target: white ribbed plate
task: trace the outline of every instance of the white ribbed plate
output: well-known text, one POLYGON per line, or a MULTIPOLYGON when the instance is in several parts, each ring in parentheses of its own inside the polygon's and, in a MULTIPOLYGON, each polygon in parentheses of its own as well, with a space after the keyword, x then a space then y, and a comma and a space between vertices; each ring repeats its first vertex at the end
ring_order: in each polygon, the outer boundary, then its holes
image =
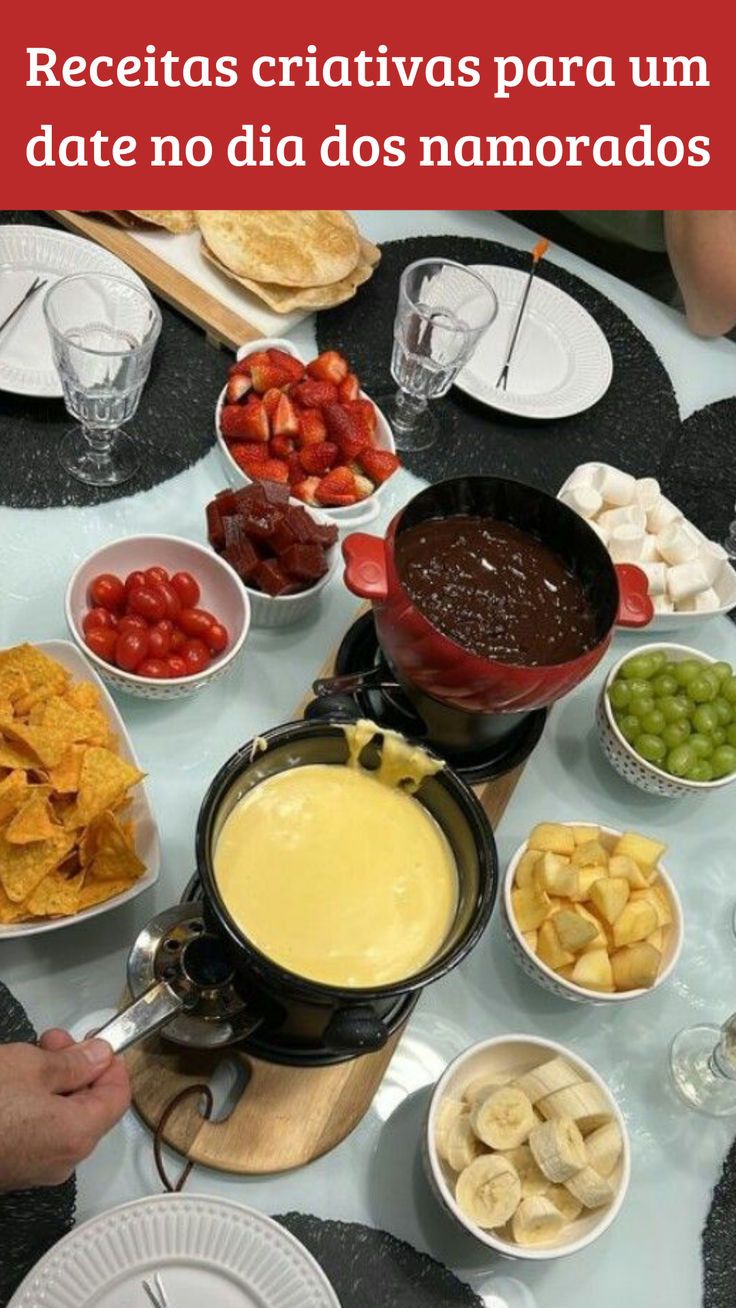
POLYGON ((235 1203, 206 1195, 156 1195, 117 1207, 76 1228, 49 1251, 23 1281, 7 1308, 138 1308, 151 1308, 141 1282, 159 1272, 170 1308, 201 1308, 204 1303, 216 1308, 341 1308, 333 1289, 316 1261, 288 1231, 261 1213, 235 1203))
POLYGON ((52 356, 50 343, 43 313, 43 299, 51 284, 65 276, 85 272, 97 272, 120 276, 141 289, 146 290, 140 278, 116 256, 87 240, 72 234, 42 227, 9 224, 0 226, 0 322, 4 319, 32 283, 37 273, 48 280, 48 285, 40 290, 21 308, 16 316, 0 333, 0 389, 30 396, 58 397, 63 394, 52 356))
POLYGON ((510 367, 507 390, 495 387, 506 355, 527 279, 526 272, 499 266, 473 265, 492 285, 498 300, 498 314, 454 384, 473 398, 500 411, 535 419, 554 419, 582 412, 598 401, 609 387, 613 368, 611 352, 605 336, 589 313, 568 294, 541 278, 535 276, 510 367))

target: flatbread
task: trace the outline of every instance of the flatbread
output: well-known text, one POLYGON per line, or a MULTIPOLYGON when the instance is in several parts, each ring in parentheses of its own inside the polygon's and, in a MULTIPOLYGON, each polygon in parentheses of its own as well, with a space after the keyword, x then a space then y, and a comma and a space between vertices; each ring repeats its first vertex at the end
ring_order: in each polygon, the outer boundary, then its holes
POLYGON ((381 257, 380 250, 369 242, 360 237, 360 259, 354 270, 345 278, 326 286, 299 288, 286 287, 270 283, 263 283, 238 276, 220 262, 203 241, 201 248, 202 255, 224 275, 237 282, 254 295, 265 302, 274 312, 285 314, 301 310, 315 311, 334 307, 352 298, 360 285, 369 279, 381 257))
POLYGON ((347 277, 357 266, 360 256, 359 236, 353 220, 342 211, 299 210, 227 211, 194 211, 202 236, 209 249, 227 269, 241 277, 285 287, 306 287, 325 286, 347 277))
POLYGON ((170 232, 177 234, 190 232, 196 229, 197 223, 194 212, 189 210, 179 210, 167 211, 163 210, 143 211, 132 211, 126 211, 131 213, 134 217, 148 224, 165 228, 170 232))

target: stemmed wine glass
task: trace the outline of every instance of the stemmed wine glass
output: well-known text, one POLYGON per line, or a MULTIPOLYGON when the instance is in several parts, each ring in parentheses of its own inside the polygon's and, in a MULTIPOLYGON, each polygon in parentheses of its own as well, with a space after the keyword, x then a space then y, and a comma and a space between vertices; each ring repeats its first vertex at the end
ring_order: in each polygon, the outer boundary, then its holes
POLYGON ((736 1012, 719 1027, 709 1024, 691 1026, 680 1031, 672 1042, 670 1059, 672 1076, 678 1092, 689 1105, 710 1116, 723 1116, 736 1114, 736 1012))
POLYGON ((130 479, 141 462, 133 439, 120 428, 134 416, 150 367, 153 351, 161 329, 161 314, 148 292, 122 278, 106 274, 76 274, 60 279, 45 295, 44 312, 67 410, 80 423, 63 437, 57 453, 60 463, 77 479, 95 486, 115 485, 130 479))
POLYGON ((386 415, 395 433, 397 449, 404 451, 422 450, 431 446, 438 437, 437 418, 428 411, 428 400, 445 395, 461 369, 469 360, 480 338, 494 320, 499 306, 493 289, 479 273, 454 261, 438 258, 429 258, 412 263, 402 272, 395 318, 391 373, 399 388, 387 407, 386 415))

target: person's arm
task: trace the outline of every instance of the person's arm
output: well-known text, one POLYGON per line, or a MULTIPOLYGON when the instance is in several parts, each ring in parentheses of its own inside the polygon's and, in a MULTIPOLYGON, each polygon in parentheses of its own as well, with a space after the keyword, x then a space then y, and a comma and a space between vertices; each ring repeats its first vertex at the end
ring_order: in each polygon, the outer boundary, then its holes
POLYGON ((729 332, 736 324, 736 211, 723 210, 709 211, 665 211, 665 232, 668 254, 684 301, 688 325, 697 335, 713 337, 729 332))
POLYGON ((42 1036, 38 1047, 27 1044, 0 1045, 0 1192, 62 1183, 124 1113, 130 1103, 130 1088, 125 1065, 103 1040, 92 1040, 77 1044, 68 1033, 55 1029, 42 1036))

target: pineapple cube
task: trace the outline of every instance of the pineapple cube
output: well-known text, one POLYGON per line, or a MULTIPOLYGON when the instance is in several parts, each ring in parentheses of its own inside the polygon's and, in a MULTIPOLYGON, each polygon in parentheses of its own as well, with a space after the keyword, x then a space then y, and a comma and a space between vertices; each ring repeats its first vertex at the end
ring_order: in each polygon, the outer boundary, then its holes
POLYGON ((660 952, 647 942, 641 942, 616 950, 611 957, 611 961, 614 983, 617 990, 627 990, 651 987, 657 976, 661 960, 660 952))
POLYGON ((628 881, 632 890, 639 889, 647 889, 649 882, 642 869, 634 859, 627 855, 613 854, 609 861, 608 874, 613 877, 625 877, 628 881))
POLYGON ((571 857, 573 867, 581 868, 592 865, 607 867, 609 859, 608 853, 597 840, 591 840, 583 844, 576 846, 571 857))
POLYGON ((631 893, 631 902, 646 902, 651 904, 657 916, 657 924, 661 927, 670 925, 672 921, 672 914, 668 898, 661 887, 650 886, 645 890, 636 890, 631 893))
POLYGON ((557 969, 558 975, 567 980, 571 980, 574 969, 574 964, 570 964, 557 969))
POLYGON ((547 920, 541 926, 538 933, 537 955, 544 964, 554 970, 557 970, 575 962, 575 955, 562 947, 555 925, 553 920, 547 920))
POLYGON ((630 887, 627 878, 607 877, 593 883, 590 890, 590 898, 600 917, 609 923, 614 923, 626 905, 630 895, 630 887))
POLYGON ((639 941, 645 940, 658 926, 658 921, 656 913, 652 905, 646 901, 633 902, 629 901, 613 924, 613 937, 615 946, 631 945, 639 941))
POLYGON ((534 869, 541 856, 540 851, 527 849, 522 855, 515 870, 514 882, 517 887, 524 888, 532 884, 534 869))
POLYGON ((612 992, 614 988, 612 967, 607 949, 590 949, 580 955, 574 965, 570 980, 584 988, 607 992, 612 992))
POLYGON ((512 891, 512 905, 517 926, 521 932, 536 930, 546 917, 550 901, 547 894, 533 884, 528 887, 512 891))
POLYGON ((576 901, 585 901, 589 899, 591 887, 597 881, 608 876, 608 870, 603 865, 591 865, 578 870, 579 889, 577 894, 570 897, 576 901))
POLYGON ((648 837, 632 832, 626 832, 617 841, 614 852, 618 854, 625 854, 632 858, 644 869, 654 868, 666 850, 666 845, 648 837))
POLYGON ((585 948, 606 948, 608 943, 606 932, 606 924, 602 922, 598 915, 585 905, 579 903, 574 905, 576 913, 595 928, 596 935, 588 942, 585 948))
POLYGON ((568 859, 546 851, 540 858, 534 870, 534 880, 539 887, 553 896, 569 898, 576 894, 579 888, 578 874, 577 869, 573 868, 568 859))
POLYGON ((562 909, 556 914, 553 922, 561 947, 573 954, 577 954, 595 939, 598 933, 598 928, 590 919, 589 914, 587 919, 581 916, 579 904, 575 910, 562 909))
POLYGON ((533 953, 537 953, 538 941, 538 930, 530 930, 532 931, 522 932, 522 937, 529 950, 533 953))
POLYGON ((573 825, 570 826, 576 846, 581 845, 600 838, 600 828, 595 825, 573 825))
POLYGON ((532 831, 529 837, 528 844, 530 849, 566 855, 571 855, 575 847, 574 837, 571 829, 563 824, 553 823, 539 823, 532 831))

